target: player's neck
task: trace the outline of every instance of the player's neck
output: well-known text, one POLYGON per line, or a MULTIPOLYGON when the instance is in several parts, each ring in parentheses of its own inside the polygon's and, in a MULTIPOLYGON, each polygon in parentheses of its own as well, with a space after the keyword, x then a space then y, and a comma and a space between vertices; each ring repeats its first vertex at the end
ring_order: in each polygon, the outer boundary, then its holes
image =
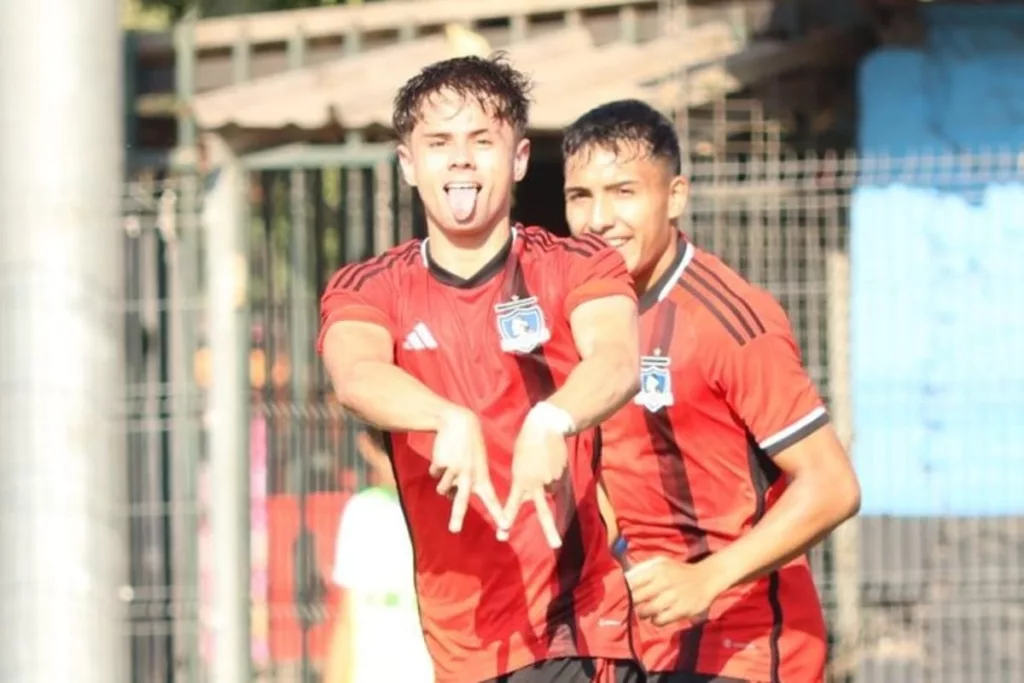
POLYGON ((645 272, 634 274, 634 282, 637 293, 642 296, 652 287, 659 283, 662 277, 676 260, 682 245, 674 229, 668 244, 668 246, 659 258, 655 261, 653 266, 645 272))
POLYGON ((429 238, 427 246, 431 260, 446 271, 463 278, 471 277, 492 260, 504 248, 511 236, 511 218, 505 218, 488 231, 482 231, 466 235, 447 233, 438 229, 428 229, 429 238))

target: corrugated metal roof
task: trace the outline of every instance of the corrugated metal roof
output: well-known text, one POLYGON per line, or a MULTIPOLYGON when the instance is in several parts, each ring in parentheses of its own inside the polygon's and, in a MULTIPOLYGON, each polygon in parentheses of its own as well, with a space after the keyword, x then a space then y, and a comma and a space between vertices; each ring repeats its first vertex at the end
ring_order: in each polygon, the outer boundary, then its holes
MULTIPOLYGON (((393 94, 410 77, 427 64, 463 54, 486 52, 486 46, 462 36, 460 41, 444 36, 426 38, 201 94, 193 101, 193 111, 201 128, 213 131, 230 125, 248 129, 274 129, 293 127, 313 130, 336 124, 353 130, 375 125, 389 126, 393 94)), ((559 130, 588 108, 609 100, 628 97, 650 98, 649 84, 681 71, 727 57, 739 48, 727 25, 717 23, 698 27, 680 36, 663 38, 643 44, 618 43, 597 47, 585 28, 567 28, 517 43, 506 49, 515 66, 533 77, 536 84, 530 127, 536 130, 559 130)))

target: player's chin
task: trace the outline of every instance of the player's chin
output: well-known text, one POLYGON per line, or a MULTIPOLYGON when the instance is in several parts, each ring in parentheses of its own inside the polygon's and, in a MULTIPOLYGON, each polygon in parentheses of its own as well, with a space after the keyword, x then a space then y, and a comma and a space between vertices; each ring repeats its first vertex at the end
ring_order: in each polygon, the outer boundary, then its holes
POLYGON ((613 238, 606 241, 622 256, 630 273, 634 273, 639 266, 641 261, 641 254, 636 242, 631 238, 617 239, 613 238))

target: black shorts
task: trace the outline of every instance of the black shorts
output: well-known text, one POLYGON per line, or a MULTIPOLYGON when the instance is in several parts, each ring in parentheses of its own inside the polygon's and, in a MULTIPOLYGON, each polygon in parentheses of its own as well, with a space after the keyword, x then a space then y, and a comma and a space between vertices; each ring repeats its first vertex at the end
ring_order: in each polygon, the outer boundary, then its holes
POLYGON ((739 679, 710 675, 679 672, 656 672, 647 674, 646 683, 748 683, 739 679))
POLYGON ((645 683, 641 670, 629 661, 588 658, 559 658, 540 662, 481 683, 645 683))

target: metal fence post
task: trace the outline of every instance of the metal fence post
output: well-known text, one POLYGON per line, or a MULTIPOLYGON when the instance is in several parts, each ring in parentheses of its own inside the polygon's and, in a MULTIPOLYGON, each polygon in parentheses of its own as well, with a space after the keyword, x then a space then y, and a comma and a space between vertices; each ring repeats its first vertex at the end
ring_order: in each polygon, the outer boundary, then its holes
MULTIPOLYGON (((169 290, 168 313, 170 336, 169 360, 172 398, 171 425, 170 497, 174 505, 171 512, 172 554, 172 598, 178 609, 174 632, 175 679, 190 683, 201 680, 200 642, 199 539, 200 502, 198 495, 199 464, 202 434, 198 416, 198 394, 193 367, 201 305, 198 203, 199 179, 195 170, 189 169, 176 172, 178 228, 174 243, 168 250, 168 270, 169 290)), ((194 95, 196 58, 193 35, 196 13, 190 11, 174 28, 176 92, 180 102, 189 103, 194 95)), ((196 157, 196 124, 183 108, 178 119, 178 145, 188 158, 196 157)))
POLYGON ((209 510, 211 531, 213 590, 211 615, 213 632, 212 683, 251 683, 250 624, 250 503, 249 408, 248 249, 246 172, 239 158, 219 139, 210 140, 219 159, 204 208, 203 225, 205 232, 209 344, 211 363, 211 380, 207 409, 211 491, 209 510))
POLYGON ((117 0, 68 1, 0 3, 0 305, 0 625, 0 680, 12 683, 65 681, 119 683, 129 680, 126 644, 127 548, 125 489, 125 358, 124 313, 120 305, 124 284, 124 249, 120 215, 123 174, 122 47, 117 0))
MULTIPOLYGON (((860 520, 856 517, 847 521, 833 532, 831 539, 833 569, 832 584, 835 601, 835 622, 833 626, 836 645, 830 665, 830 672, 836 680, 855 681, 860 646, 862 617, 860 586, 860 520)), ((853 458, 853 423, 850 381, 849 334, 850 268, 849 255, 839 250, 830 250, 827 255, 826 279, 829 307, 829 363, 830 373, 831 417, 840 440, 853 458)))

